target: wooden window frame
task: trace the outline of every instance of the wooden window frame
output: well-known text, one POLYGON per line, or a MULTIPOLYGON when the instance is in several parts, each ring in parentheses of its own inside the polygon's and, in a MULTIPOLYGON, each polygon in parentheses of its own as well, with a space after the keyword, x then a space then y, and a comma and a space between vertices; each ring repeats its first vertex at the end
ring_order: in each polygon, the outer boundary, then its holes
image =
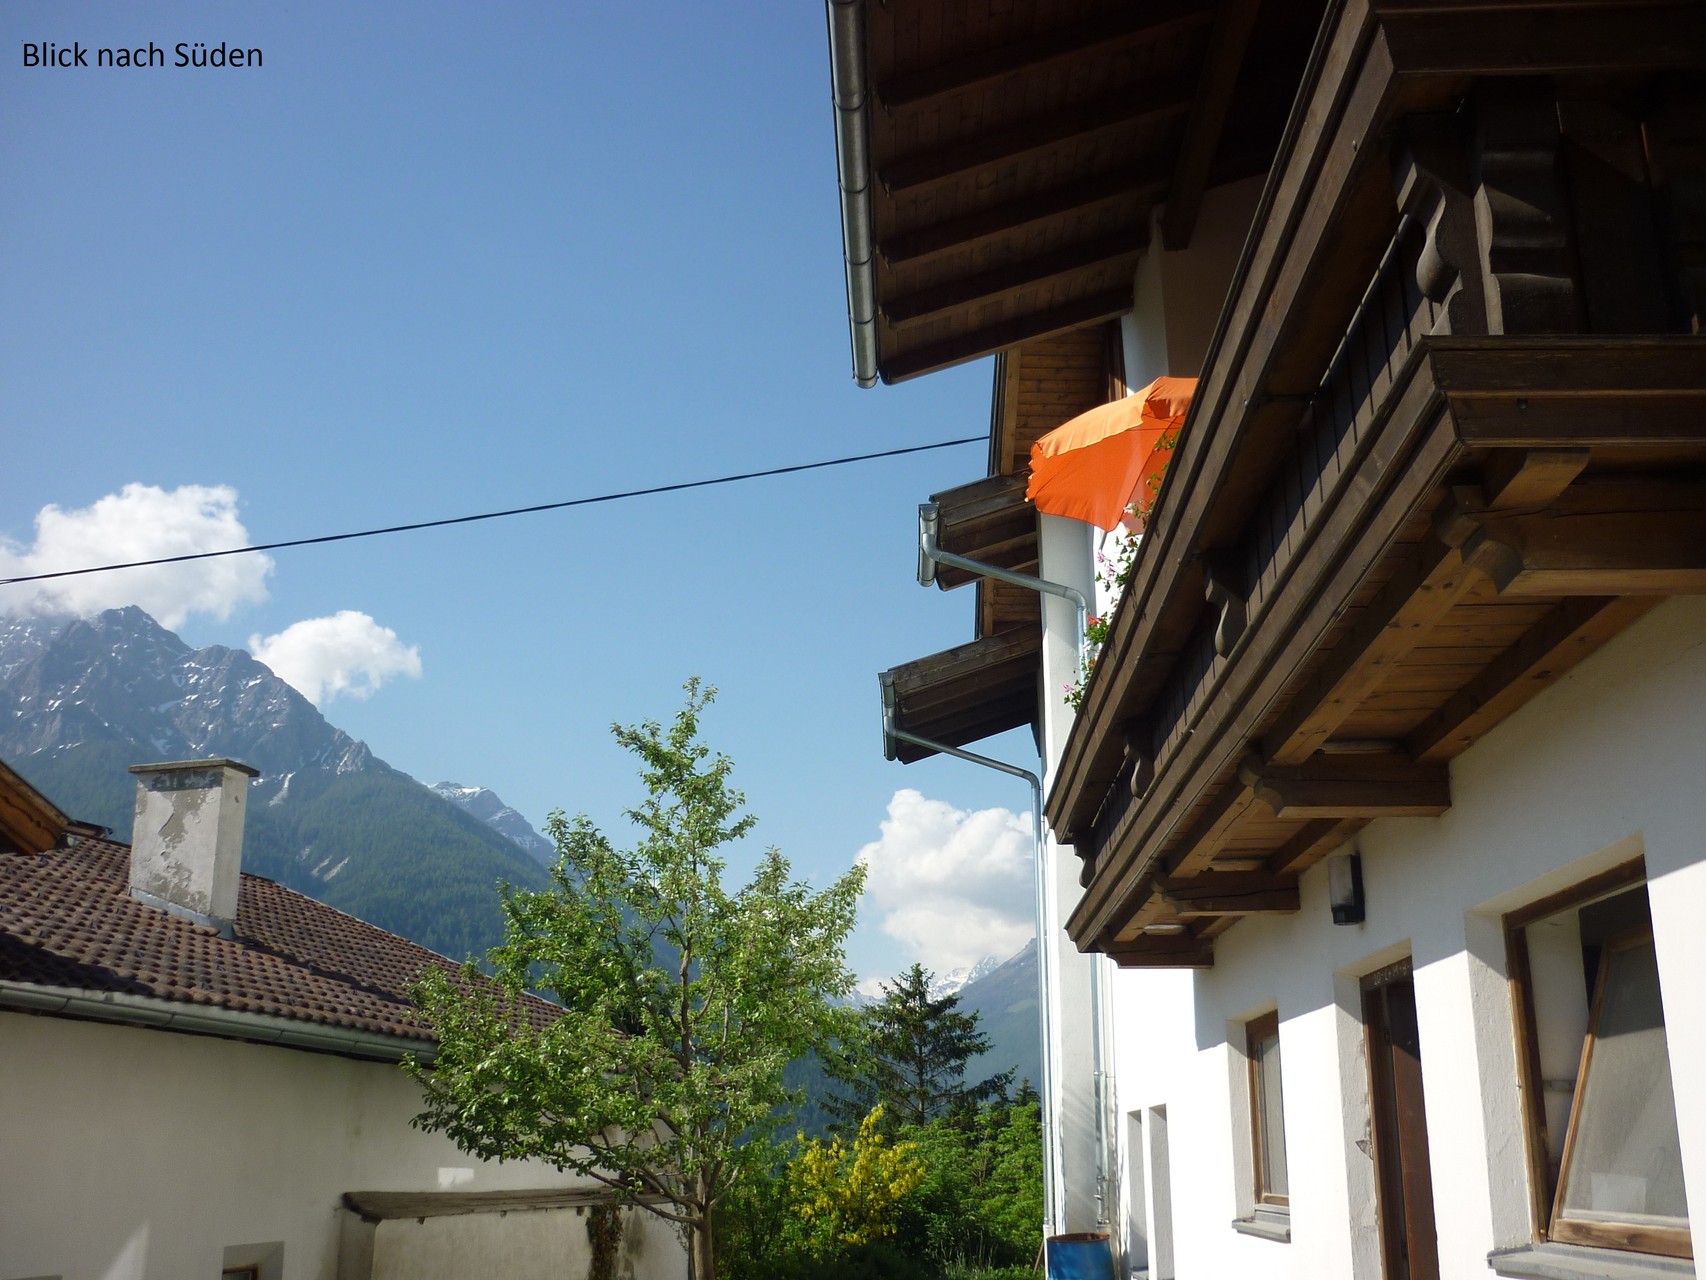
MULTIPOLYGON (((1252 1174, 1255 1206, 1289 1210, 1289 1195, 1272 1192, 1265 1187, 1264 1169, 1267 1140, 1262 1102, 1263 1090, 1257 1044, 1270 1039, 1279 1044, 1279 1016, 1276 1010, 1251 1019, 1245 1023, 1245 1046, 1251 1129, 1252 1174)), ((1283 1127, 1284 1106, 1282 1057, 1280 1112, 1283 1127)), ((1287 1183, 1289 1187, 1289 1160, 1287 1183)))
MULTIPOLYGON (((1575 1141, 1577 1098, 1572 1099, 1555 1185, 1551 1172, 1538 1036, 1535 1024, 1532 975, 1525 931, 1528 925, 1570 909, 1576 909, 1647 883, 1644 857, 1638 856, 1503 916, 1517 1048, 1518 1080, 1523 1112, 1529 1177, 1531 1222, 1535 1240, 1687 1258, 1693 1257, 1690 1231, 1557 1219, 1564 1179, 1575 1141)), ((1651 933, 1650 928, 1627 932, 1607 944, 1601 956, 1577 1078, 1578 1095, 1584 1080, 1603 998, 1607 961, 1615 947, 1632 945, 1651 933)))
POLYGON ((1617 1224, 1562 1217, 1564 1192, 1579 1131, 1579 1111, 1600 1023, 1612 956, 1652 941, 1653 934, 1650 926, 1629 930, 1606 940, 1600 958, 1594 986, 1594 996, 1577 1077, 1577 1090, 1571 1109, 1550 1219, 1551 1238, 1561 1243, 1618 1249, 1692 1259, 1691 1229, 1659 1227, 1641 1224, 1617 1224))

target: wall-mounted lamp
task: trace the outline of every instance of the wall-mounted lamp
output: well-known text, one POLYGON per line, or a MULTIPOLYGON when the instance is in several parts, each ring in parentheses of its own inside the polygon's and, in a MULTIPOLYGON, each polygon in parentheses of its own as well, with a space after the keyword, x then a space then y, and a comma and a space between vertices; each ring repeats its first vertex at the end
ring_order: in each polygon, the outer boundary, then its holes
POLYGON ((1360 854, 1354 852, 1330 857, 1327 861, 1328 887, 1333 921, 1335 925, 1361 924, 1365 918, 1365 903, 1360 854))

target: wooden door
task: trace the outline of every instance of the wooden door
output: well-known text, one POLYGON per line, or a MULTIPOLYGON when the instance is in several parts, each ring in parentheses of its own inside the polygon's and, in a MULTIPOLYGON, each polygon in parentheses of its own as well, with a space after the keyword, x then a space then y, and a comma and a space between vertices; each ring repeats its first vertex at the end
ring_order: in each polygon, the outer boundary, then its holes
POLYGON ((1386 1280, 1439 1280, 1439 1269, 1415 995, 1410 963, 1406 960, 1367 977, 1363 983, 1363 1010, 1366 1029, 1380 1233, 1386 1280))

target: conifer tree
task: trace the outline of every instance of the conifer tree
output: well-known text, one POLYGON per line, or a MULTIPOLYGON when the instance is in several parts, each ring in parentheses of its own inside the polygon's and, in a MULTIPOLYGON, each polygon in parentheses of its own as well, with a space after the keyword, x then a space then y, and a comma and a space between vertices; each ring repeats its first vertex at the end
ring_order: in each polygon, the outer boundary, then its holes
POLYGON ((914 1125, 1003 1096, 1013 1077, 1011 1069, 970 1086, 964 1082, 968 1061, 989 1048, 988 1036, 978 1029, 978 1014, 958 1011, 959 995, 932 996, 933 974, 916 963, 892 983, 884 982, 882 1000, 866 1008, 864 1042, 834 1060, 831 1069, 852 1096, 830 1101, 830 1108, 842 1119, 855 1119, 881 1103, 893 1124, 914 1125))

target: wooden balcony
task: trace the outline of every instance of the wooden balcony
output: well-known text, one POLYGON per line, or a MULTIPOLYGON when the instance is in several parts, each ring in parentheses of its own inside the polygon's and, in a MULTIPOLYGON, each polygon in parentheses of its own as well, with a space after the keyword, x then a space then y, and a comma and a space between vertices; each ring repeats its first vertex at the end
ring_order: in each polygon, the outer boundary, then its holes
POLYGON ((1377 817, 1438 815, 1450 806, 1448 761, 1665 596, 1706 587, 1706 228, 1706 5, 1549 0, 1486 5, 1348 0, 1334 7, 1312 57, 1137 565, 1046 806, 1052 826, 1084 858, 1086 893, 1067 924, 1075 943, 1134 965, 1209 965, 1214 938, 1249 913, 1295 911, 1297 876, 1377 817))

